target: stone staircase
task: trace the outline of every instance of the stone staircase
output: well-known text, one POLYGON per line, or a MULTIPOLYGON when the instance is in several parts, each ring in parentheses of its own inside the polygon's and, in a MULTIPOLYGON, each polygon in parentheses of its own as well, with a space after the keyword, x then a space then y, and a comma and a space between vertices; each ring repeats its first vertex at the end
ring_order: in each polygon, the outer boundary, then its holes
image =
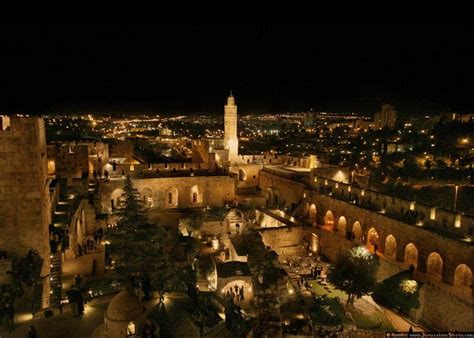
POLYGON ((50 262, 51 266, 50 273, 50 307, 59 307, 61 302, 62 294, 62 268, 61 253, 59 249, 57 253, 51 253, 50 262))

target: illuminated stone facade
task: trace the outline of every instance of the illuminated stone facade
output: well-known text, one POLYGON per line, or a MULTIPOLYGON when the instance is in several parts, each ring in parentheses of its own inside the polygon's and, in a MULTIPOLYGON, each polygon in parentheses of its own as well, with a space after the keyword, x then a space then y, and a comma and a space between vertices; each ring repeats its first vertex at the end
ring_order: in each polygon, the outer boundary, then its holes
MULTIPOLYGON (((27 117, 11 117, 8 125, 5 121, 0 132, 0 230, 2 234, 0 238, 0 249, 23 257, 31 249, 37 250, 39 254, 44 261, 41 276, 49 275, 49 261, 50 255, 48 226, 51 220, 51 206, 47 168, 46 145, 44 126, 43 120, 39 118, 27 117)), ((48 283, 44 284, 44 294, 48 295, 48 283)))
POLYGON ((238 147, 237 124, 237 105, 235 104, 235 100, 231 92, 227 100, 227 105, 225 105, 224 126, 224 148, 229 150, 229 160, 231 161, 238 156, 238 147))

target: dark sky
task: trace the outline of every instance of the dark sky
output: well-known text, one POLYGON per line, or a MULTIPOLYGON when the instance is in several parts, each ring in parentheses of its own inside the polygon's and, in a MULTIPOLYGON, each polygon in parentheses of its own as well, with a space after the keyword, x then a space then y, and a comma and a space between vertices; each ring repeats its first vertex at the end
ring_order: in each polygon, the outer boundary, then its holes
POLYGON ((308 109, 373 113, 381 103, 391 102, 403 113, 438 111, 448 109, 474 112, 474 26, 450 25, 258 25, 205 26, 91 25, 42 26, 2 25, 0 33, 0 112, 92 111, 220 112, 230 88, 234 91, 241 111, 249 113, 308 109))

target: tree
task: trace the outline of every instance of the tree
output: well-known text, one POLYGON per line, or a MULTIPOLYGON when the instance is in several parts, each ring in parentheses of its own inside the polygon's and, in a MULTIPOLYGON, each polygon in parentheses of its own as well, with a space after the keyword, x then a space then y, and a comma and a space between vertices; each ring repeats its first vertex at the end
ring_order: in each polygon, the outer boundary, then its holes
POLYGON ((329 274, 329 279, 334 285, 348 294, 347 305, 353 305, 356 297, 359 298, 370 293, 376 287, 376 280, 375 276, 378 266, 378 260, 376 256, 370 253, 364 248, 364 247, 361 246, 355 247, 338 257, 335 264, 329 274))
POLYGON ((416 281, 412 279, 412 272, 408 270, 409 271, 403 271, 386 279, 377 286, 372 296, 375 301, 380 304, 397 310, 407 315, 411 309, 420 307, 419 294, 420 285, 416 281))
POLYGON ((138 274, 143 276, 147 275, 151 280, 151 286, 157 289, 162 289, 165 282, 173 273, 169 259, 172 243, 171 237, 163 227, 149 223, 145 211, 143 203, 138 192, 134 187, 129 177, 126 178, 124 189, 123 203, 119 207, 117 227, 111 230, 108 235, 110 243, 107 247, 107 251, 115 262, 114 266, 116 275, 125 280, 130 280, 131 276, 138 274))

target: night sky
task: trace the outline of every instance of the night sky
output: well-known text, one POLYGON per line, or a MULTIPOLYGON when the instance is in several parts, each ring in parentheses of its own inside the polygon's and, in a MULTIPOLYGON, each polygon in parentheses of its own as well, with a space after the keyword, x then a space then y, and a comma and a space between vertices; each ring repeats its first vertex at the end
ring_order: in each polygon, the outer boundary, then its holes
POLYGON ((365 25, 361 26, 343 25, 258 25, 206 26, 90 25, 44 26, 2 25, 0 35, 0 112, 41 113, 71 111, 117 111, 173 113, 222 112, 225 99, 231 89, 235 92, 240 111, 244 113, 263 112, 300 111, 309 109, 372 114, 383 102, 391 102, 403 114, 436 112, 450 110, 474 112, 474 27, 458 25, 365 25))

